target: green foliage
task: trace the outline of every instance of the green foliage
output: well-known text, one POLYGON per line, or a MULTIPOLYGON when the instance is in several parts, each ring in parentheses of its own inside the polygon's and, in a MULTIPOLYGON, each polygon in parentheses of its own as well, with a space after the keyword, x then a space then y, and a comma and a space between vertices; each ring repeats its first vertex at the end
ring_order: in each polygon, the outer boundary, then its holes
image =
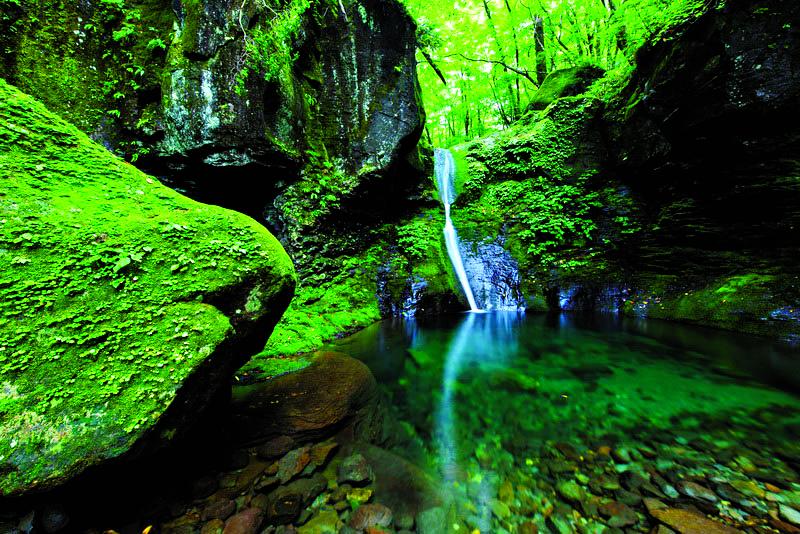
MULTIPOLYGON (((10 10, 11 0, 0 0, 0 29, 3 29, 3 14, 15 15, 13 26, 0 40, 0 45, 6 42, 7 68, 0 62, 0 76, 16 83, 24 92, 38 96, 50 108, 88 132, 99 132, 110 121, 130 121, 131 126, 142 117, 130 116, 140 110, 133 104, 144 89, 154 89, 160 86, 164 51, 172 36, 174 17, 171 7, 151 0, 99 0, 88 13, 76 3, 63 3, 56 0, 14 0, 15 10, 10 10)), ((129 156, 137 153, 134 147, 129 156)))
POLYGON ((436 146, 449 146, 507 128, 524 114, 528 102, 548 73, 570 67, 594 65, 607 71, 631 67, 635 52, 648 40, 669 38, 677 25, 722 2, 718 0, 574 0, 557 2, 510 0, 403 0, 418 23, 418 38, 420 45, 419 74, 429 119, 428 128, 436 146))
POLYGON ((278 242, 254 221, 240 214, 190 201, 122 161, 31 99, 0 80, 0 353, 0 494, 63 479, 98 461, 122 454, 160 418, 188 377, 235 334, 231 321, 252 321, 285 305, 294 281, 293 266, 278 242), (215 296, 243 290, 250 291, 240 308, 227 314, 216 307, 215 296))
POLYGON ((639 232, 636 203, 626 192, 600 173, 591 147, 595 142, 588 128, 599 108, 591 98, 572 97, 559 100, 544 112, 535 114, 507 131, 452 150, 458 170, 456 184, 460 192, 453 218, 462 238, 470 242, 491 241, 503 234, 512 253, 531 277, 556 270, 562 273, 572 273, 603 265, 622 235, 639 232))
POLYGON ((237 88, 239 92, 243 92, 245 82, 251 73, 262 73, 265 81, 278 81, 281 77, 290 75, 292 66, 297 58, 297 53, 293 45, 301 28, 304 16, 312 4, 311 0, 289 0, 284 6, 278 1, 272 0, 265 5, 275 16, 265 24, 257 27, 244 37, 246 41, 244 65, 237 78, 237 88))

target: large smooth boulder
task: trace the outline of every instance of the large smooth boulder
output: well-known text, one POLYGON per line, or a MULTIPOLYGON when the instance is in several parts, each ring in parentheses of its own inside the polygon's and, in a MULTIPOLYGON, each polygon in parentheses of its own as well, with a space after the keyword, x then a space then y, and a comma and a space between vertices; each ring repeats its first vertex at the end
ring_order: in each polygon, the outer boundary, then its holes
POLYGON ((241 214, 191 201, 118 159, 33 99, 0 80, 0 494, 6 496, 53 487, 95 465, 165 444, 190 423, 229 380, 234 370, 262 347, 292 296, 296 278, 291 262, 278 241, 256 222, 241 214))
POLYGON ((234 425, 240 440, 247 442, 265 441, 280 436, 288 436, 299 442, 322 439, 347 429, 356 437, 367 441, 376 439, 381 431, 382 415, 376 381, 365 364, 346 355, 332 352, 323 352, 316 355, 309 366, 301 370, 283 375, 249 386, 235 387, 233 401, 234 425))

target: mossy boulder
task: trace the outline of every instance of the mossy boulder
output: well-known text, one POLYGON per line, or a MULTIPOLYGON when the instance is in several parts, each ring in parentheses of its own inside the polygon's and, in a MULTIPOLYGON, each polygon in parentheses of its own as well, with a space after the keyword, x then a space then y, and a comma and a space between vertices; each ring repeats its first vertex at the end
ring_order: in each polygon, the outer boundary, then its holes
POLYGON ((568 96, 577 96, 585 93, 594 82, 603 76, 604 70, 594 66, 587 65, 553 71, 549 73, 529 102, 527 108, 529 110, 543 110, 557 99, 568 96))
POLYGON ((256 222, 241 214, 189 200, 108 153, 75 128, 48 111, 43 105, 0 80, 0 495, 13 495, 53 487, 96 465, 118 457, 145 452, 163 445, 188 425, 222 387, 226 387, 234 370, 262 347, 291 298, 295 282, 294 268, 278 241, 256 222))

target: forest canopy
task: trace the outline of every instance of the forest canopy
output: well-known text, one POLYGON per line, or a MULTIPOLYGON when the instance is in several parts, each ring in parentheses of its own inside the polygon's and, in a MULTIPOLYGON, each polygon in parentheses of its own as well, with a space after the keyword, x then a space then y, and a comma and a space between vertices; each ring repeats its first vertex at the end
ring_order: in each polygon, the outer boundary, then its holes
POLYGON ((435 146, 449 146, 508 126, 521 117, 531 99, 550 72, 571 67, 592 66, 622 77, 633 65, 635 51, 648 39, 657 39, 681 21, 698 14, 708 6, 710 0, 403 0, 418 24, 418 51, 419 71, 428 117, 428 135, 435 146))

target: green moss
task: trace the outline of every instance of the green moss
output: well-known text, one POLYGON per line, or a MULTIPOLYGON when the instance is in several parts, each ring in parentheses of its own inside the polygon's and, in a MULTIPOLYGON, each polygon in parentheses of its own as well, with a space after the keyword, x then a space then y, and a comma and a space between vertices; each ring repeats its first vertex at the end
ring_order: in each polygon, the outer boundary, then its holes
POLYGON ((295 298, 275 329, 264 351, 255 357, 241 370, 241 374, 261 377, 272 376, 276 369, 282 369, 299 354, 306 354, 319 349, 327 342, 360 329, 382 318, 378 300, 379 278, 385 281, 384 294, 395 302, 401 302, 410 280, 424 279, 427 283, 426 294, 432 297, 456 293, 457 283, 453 276, 443 243, 443 215, 439 209, 428 209, 396 225, 389 225, 376 229, 373 236, 361 236, 364 241, 374 242, 367 249, 349 255, 345 250, 336 260, 321 258, 311 264, 310 272, 298 287, 295 298), (316 267, 329 270, 323 275, 312 275, 316 267))
POLYGON ((294 269, 279 243, 254 221, 243 215, 190 201, 118 159, 34 101, 0 80, 0 411, 0 493, 5 494, 56 483, 101 460, 120 455, 156 423, 175 398, 183 382, 226 341, 236 336, 236 326, 281 313, 295 280, 294 269), (225 313, 216 307, 222 294, 234 309, 225 313))
POLYGON ((784 306, 792 311, 797 307, 793 301, 796 296, 786 291, 782 285, 794 285, 793 281, 787 284, 778 276, 765 273, 746 273, 722 278, 703 284, 696 283, 685 289, 680 289, 682 280, 672 277, 647 278, 640 284, 648 289, 627 298, 623 312, 633 315, 644 315, 649 317, 671 319, 764 335, 778 336, 792 334, 797 331, 797 320, 782 321, 773 319, 772 314, 784 306))
MULTIPOLYGON (((19 0, 18 5, 24 14, 14 25, 15 43, 8 50, 7 68, 0 71, 0 76, 9 80, 88 133, 99 135, 109 130, 107 124, 122 120, 130 130, 139 130, 144 126, 142 114, 147 110, 138 101, 144 91, 159 91, 162 75, 164 49, 171 39, 170 35, 175 19, 171 7, 156 0, 99 0, 88 9, 84 6, 59 0, 19 0)), ((122 150, 132 157, 138 149, 123 142, 122 150)))

